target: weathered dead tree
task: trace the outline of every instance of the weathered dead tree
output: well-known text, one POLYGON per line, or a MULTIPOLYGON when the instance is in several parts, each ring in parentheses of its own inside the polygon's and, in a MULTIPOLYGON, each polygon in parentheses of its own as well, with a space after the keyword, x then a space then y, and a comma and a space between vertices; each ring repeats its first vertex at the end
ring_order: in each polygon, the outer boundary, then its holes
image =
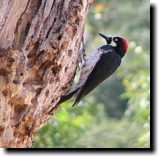
POLYGON ((33 143, 35 134, 47 121, 56 110, 55 106, 61 96, 65 94, 70 89, 75 73, 78 62, 86 15, 91 2, 91 0, 9 0, 0 0, 0 147, 10 148, 31 147, 33 143))

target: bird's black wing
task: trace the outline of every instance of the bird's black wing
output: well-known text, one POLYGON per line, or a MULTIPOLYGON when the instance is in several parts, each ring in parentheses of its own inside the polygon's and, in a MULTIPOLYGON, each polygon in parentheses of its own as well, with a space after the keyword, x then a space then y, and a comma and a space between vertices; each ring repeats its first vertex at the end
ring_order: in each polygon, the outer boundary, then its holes
MULTIPOLYGON (((78 92, 78 94, 74 103, 73 106, 79 103, 80 100, 90 92, 96 87, 113 73, 119 66, 121 62, 121 57, 117 54, 116 53, 114 49, 111 49, 109 52, 107 48, 107 50, 106 53, 102 53, 101 57, 100 55, 100 61, 99 59, 96 65, 92 71, 89 75, 86 81, 83 86, 82 86, 78 92)), ((102 50, 103 52, 105 48, 103 48, 102 50)))
MULTIPOLYGON (((86 60, 81 70, 81 72, 78 84, 76 86, 72 91, 67 94, 66 94, 63 96, 61 98, 58 103, 59 104, 60 104, 72 98, 77 98, 77 96, 79 92, 79 91, 81 88, 85 83, 88 77, 94 68, 101 56, 103 52, 99 50, 96 50, 96 51, 86 58, 86 60)), ((105 45, 106 49, 109 50, 111 49, 111 46, 109 45, 105 45)))
POLYGON ((63 96, 61 98, 57 104, 59 105, 60 104, 72 98, 76 98, 78 94, 81 87, 83 86, 87 79, 90 74, 94 68, 96 64, 100 58, 101 54, 99 54, 103 52, 97 51, 96 51, 88 57, 87 58, 81 70, 81 72, 78 84, 76 86, 72 91, 67 94, 66 94, 63 96))

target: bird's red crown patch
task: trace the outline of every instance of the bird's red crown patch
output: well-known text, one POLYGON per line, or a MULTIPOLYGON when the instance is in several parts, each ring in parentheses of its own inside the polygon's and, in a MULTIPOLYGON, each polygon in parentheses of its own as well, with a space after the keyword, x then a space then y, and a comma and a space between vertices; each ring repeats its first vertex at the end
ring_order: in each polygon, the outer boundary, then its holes
POLYGON ((129 47, 128 41, 127 40, 123 38, 124 39, 122 39, 124 44, 125 50, 125 52, 127 52, 129 47))

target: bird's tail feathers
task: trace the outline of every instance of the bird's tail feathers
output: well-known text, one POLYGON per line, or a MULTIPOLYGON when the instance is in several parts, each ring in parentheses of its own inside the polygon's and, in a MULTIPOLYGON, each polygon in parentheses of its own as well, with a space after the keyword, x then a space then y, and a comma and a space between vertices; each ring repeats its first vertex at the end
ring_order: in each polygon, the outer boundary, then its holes
POLYGON ((72 106, 73 107, 77 105, 80 101, 79 99, 77 102, 76 100, 72 106))
POLYGON ((63 96, 62 96, 57 105, 58 105, 72 98, 76 93, 79 89, 81 87, 77 88, 69 93, 63 96))
POLYGON ((82 91, 83 87, 79 92, 77 96, 76 95, 76 99, 73 105, 72 106, 72 107, 78 104, 81 100, 86 94, 85 92, 83 95, 82 91))

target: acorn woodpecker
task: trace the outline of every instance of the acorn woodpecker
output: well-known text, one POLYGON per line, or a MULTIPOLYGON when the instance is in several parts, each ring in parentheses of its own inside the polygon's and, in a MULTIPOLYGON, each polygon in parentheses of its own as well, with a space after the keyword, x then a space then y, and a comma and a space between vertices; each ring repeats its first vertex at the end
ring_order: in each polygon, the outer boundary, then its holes
POLYGON ((127 40, 121 37, 116 36, 112 37, 108 37, 103 34, 99 33, 99 35, 105 39, 107 43, 107 44, 102 46, 96 50, 93 54, 86 58, 86 60, 81 70, 80 77, 79 81, 75 88, 69 93, 61 97, 61 98, 57 105, 58 105, 72 98, 75 98, 75 102, 74 102, 73 106, 79 103, 82 98, 83 98, 95 88, 102 82, 106 79, 120 66, 121 62, 121 60, 127 51, 128 49, 128 44, 127 40), (113 46, 112 47, 111 43, 115 43, 117 45, 113 46))

